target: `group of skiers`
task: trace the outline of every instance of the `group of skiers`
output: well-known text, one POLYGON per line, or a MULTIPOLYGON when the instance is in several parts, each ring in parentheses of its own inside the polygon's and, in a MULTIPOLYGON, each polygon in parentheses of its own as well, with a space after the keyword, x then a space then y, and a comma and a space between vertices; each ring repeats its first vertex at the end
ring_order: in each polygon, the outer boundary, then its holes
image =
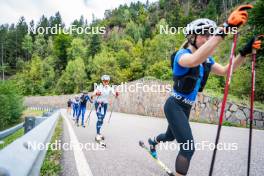
MULTIPOLYGON (((253 8, 253 6, 248 4, 249 5, 244 5, 233 11, 225 23, 219 28, 214 21, 204 18, 195 20, 187 25, 185 32, 186 41, 178 51, 172 56, 172 68, 174 85, 170 96, 166 101, 164 108, 165 115, 168 122, 168 126, 166 132, 160 134, 153 138, 149 138, 148 142, 149 146, 149 150, 153 158, 157 158, 156 146, 161 142, 172 141, 176 139, 178 143, 184 144, 187 143, 194 143, 191 127, 189 123, 189 119, 191 108, 196 99, 197 94, 202 91, 206 83, 208 77, 210 73, 213 73, 220 76, 226 76, 229 72, 230 64, 232 64, 233 69, 236 70, 246 60, 246 56, 252 53, 252 50, 258 50, 261 46, 261 41, 254 36, 239 52, 232 62, 224 66, 214 61, 212 55, 214 51, 225 38, 230 28, 238 28, 247 22, 248 18, 247 10, 253 8), (214 34, 208 33, 211 28, 216 29, 214 34)), ((72 102, 73 112, 73 116, 76 120, 77 126, 79 123, 80 114, 82 118, 81 126, 85 127, 84 122, 84 117, 87 102, 94 103, 97 116, 96 131, 96 140, 101 140, 104 138, 101 134, 101 129, 103 122, 109 103, 109 96, 112 94, 117 97, 119 93, 113 90, 109 85, 110 77, 107 75, 103 75, 101 79, 103 85, 97 87, 90 98, 86 92, 83 93, 81 97, 76 97, 72 102)), ((185 149, 181 146, 175 162, 176 175, 186 175, 188 172, 191 160, 195 150, 194 148, 185 149)))
MULTIPOLYGON (((102 84, 96 87, 94 91, 90 97, 87 92, 82 92, 81 97, 77 96, 72 99, 69 99, 67 103, 68 107, 67 113, 72 113, 73 121, 74 119, 77 126, 79 126, 79 120, 81 116, 81 126, 85 128, 85 116, 87 104, 88 100, 95 108, 96 113, 97 117, 96 130, 96 135, 95 140, 98 142, 104 140, 104 136, 101 133, 101 129, 103 125, 104 120, 109 104, 109 99, 111 95, 115 96, 116 98, 119 96, 119 92, 114 90, 109 84, 110 82, 110 76, 108 75, 103 75, 101 78, 102 84), (72 108, 72 112, 71 111, 72 108)), ((87 118, 89 118, 90 114, 89 114, 87 118)))

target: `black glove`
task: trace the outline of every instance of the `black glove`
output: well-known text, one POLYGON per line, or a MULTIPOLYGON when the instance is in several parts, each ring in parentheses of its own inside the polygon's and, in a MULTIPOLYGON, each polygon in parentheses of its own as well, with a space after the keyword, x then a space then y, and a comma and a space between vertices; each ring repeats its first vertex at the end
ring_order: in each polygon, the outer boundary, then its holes
POLYGON ((243 48, 239 50, 240 55, 242 56, 246 56, 248 54, 252 53, 252 46, 255 41, 256 37, 255 39, 255 36, 251 39, 250 40, 243 48))

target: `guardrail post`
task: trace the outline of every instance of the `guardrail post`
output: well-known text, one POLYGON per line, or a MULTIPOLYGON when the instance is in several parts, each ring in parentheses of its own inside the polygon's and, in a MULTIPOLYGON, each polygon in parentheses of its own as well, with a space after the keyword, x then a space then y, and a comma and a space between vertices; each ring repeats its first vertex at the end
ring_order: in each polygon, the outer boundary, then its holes
POLYGON ((0 175, 3 176, 10 176, 10 174, 7 169, 0 167, 0 175))
POLYGON ((24 134, 25 134, 31 130, 35 127, 35 124, 36 118, 32 116, 28 117, 25 117, 24 130, 24 134))

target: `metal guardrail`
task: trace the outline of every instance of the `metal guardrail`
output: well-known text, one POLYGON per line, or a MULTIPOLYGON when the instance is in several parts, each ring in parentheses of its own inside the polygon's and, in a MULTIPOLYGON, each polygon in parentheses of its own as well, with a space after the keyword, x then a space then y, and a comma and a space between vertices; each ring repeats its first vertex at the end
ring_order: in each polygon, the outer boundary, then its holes
POLYGON ((37 149, 32 148, 30 144, 37 144, 46 145, 50 141, 56 125, 56 123, 60 115, 60 111, 56 111, 56 112, 33 129, 26 134, 9 145, 0 151, 0 176, 18 176, 39 175, 40 170, 47 150, 39 148, 37 149))
POLYGON ((35 110, 46 111, 51 112, 57 109, 49 107, 38 107, 30 106, 32 107, 27 107, 27 109, 35 110))
POLYGON ((21 123, 17 125, 8 129, 4 130, 5 131, 0 131, 0 140, 3 139, 8 136, 14 133, 20 129, 23 128, 23 124, 25 123, 21 123))
MULTIPOLYGON (((43 117, 37 117, 36 120, 36 126, 40 124, 42 122, 48 117, 55 111, 58 110, 53 108, 47 107, 28 107, 28 109, 34 110, 38 110, 47 111, 43 113, 43 117)), ((11 135, 20 129, 23 128, 24 123, 21 123, 17 125, 8 129, 1 131, 0 132, 0 140, 1 140, 11 135)))

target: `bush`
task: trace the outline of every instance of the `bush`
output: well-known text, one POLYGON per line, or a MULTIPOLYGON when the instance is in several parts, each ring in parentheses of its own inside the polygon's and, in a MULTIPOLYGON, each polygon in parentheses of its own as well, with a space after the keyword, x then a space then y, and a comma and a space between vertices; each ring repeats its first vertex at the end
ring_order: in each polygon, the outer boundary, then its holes
POLYGON ((146 72, 147 72, 146 75, 155 77, 155 78, 163 80, 171 80, 172 78, 172 73, 169 61, 168 60, 165 60, 158 62, 152 65, 146 72))
POLYGON ((0 81, 0 125, 0 129, 2 129, 17 123, 19 120, 22 114, 23 109, 24 111, 23 102, 23 98, 20 93, 20 91, 16 88, 15 84, 14 84, 9 81, 0 81))

